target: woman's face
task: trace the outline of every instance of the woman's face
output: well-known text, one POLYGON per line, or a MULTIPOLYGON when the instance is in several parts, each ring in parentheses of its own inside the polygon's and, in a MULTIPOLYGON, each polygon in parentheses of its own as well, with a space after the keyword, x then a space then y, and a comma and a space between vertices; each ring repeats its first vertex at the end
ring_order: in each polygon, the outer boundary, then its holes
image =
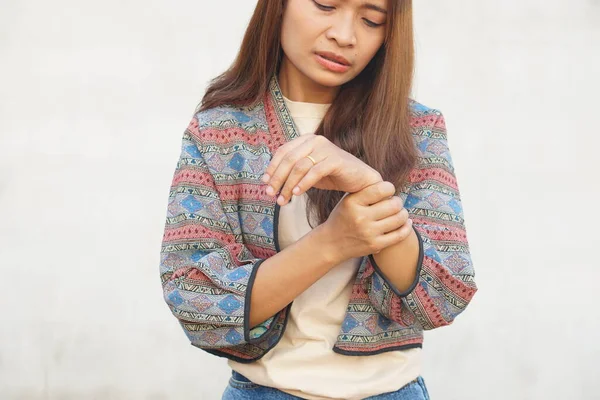
POLYGON ((284 54, 282 66, 288 79, 293 79, 309 85, 332 88, 339 86, 355 78, 367 65, 382 45, 385 37, 385 25, 387 21, 388 0, 287 0, 282 22, 281 43, 284 54), (341 58, 336 61, 327 60, 336 56, 341 58))

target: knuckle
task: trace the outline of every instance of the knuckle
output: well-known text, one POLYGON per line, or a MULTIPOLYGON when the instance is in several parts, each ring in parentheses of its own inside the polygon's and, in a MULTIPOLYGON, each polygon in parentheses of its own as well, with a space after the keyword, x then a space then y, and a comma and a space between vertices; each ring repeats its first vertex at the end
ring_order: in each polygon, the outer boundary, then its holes
POLYGON ((272 176, 270 181, 269 184, 269 185, 273 187, 277 187, 280 183, 281 181, 280 177, 276 174, 272 176))
POLYGON ((322 135, 315 135, 314 139, 316 143, 322 144, 330 141, 324 136, 322 135))
POLYGON ((308 166, 309 168, 309 172, 307 173, 312 173, 316 176, 323 176, 327 175, 327 167, 324 162, 323 164, 322 162, 313 166, 312 163, 308 166))
POLYGON ((398 212, 402 212, 402 210, 404 210, 402 202, 398 197, 394 197, 393 200, 393 202, 394 210, 398 212))
POLYGON ((403 203, 402 199, 398 196, 394 196, 393 199, 400 209, 404 208, 403 207, 403 203))
POLYGON ((394 184, 388 181, 384 181, 383 184, 383 189, 386 194, 388 193, 392 193, 392 195, 395 191, 395 187, 394 184))
POLYGON ((362 215, 359 215, 354 217, 353 222, 355 226, 359 227, 363 226, 366 219, 366 217, 362 215))
POLYGON ((398 226, 399 226, 403 225, 405 221, 405 217, 400 213, 399 213, 397 214, 396 215, 396 221, 398 226))
POLYGON ((317 167, 318 164, 313 164, 312 161, 308 160, 305 156, 304 160, 306 161, 304 163, 300 163, 299 168, 304 172, 306 172, 317 167))
POLYGON ((307 169, 307 168, 306 164, 302 163, 296 163, 293 167, 290 173, 290 175, 298 175, 301 173, 306 171, 307 169))
POLYGON ((383 182, 383 178, 381 174, 375 169, 368 165, 369 173, 371 177, 379 178, 379 181, 382 182, 383 182))
POLYGON ((410 231, 406 230, 405 231, 400 233, 399 236, 399 241, 403 241, 409 237, 410 231))
POLYGON ((376 242, 374 241, 372 241, 367 245, 369 252, 373 253, 377 252, 381 250, 381 246, 376 242))
POLYGON ((283 157, 282 162, 288 164, 293 162, 294 160, 294 155, 289 153, 283 157))
POLYGON ((289 181, 287 181, 283 183, 280 190, 280 194, 282 194, 284 195, 291 191, 291 190, 289 186, 289 181))

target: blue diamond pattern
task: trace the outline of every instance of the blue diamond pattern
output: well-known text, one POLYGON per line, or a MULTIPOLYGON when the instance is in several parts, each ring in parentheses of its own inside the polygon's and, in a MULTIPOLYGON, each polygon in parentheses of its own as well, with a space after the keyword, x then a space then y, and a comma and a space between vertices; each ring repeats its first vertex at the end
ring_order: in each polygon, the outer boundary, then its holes
POLYGON ((430 109, 422 104, 418 103, 415 102, 413 105, 413 109, 416 111, 426 111, 430 109))
POLYGON ((448 204, 453 210, 454 212, 458 214, 462 213, 462 208, 460 204, 456 199, 452 199, 448 204))
POLYGON ((262 229, 264 230, 267 235, 271 236, 273 233, 273 225, 272 220, 266 217, 262 220, 261 225, 262 229))
POLYGON ((190 257, 193 262, 196 262, 200 261, 201 258, 210 253, 210 251, 201 251, 199 250, 195 252, 190 257))
POLYGON ((234 329, 230 329, 225 336, 225 340, 229 343, 234 344, 236 344, 240 342, 242 338, 242 335, 234 329))
POLYGON ((249 116, 244 113, 240 112, 233 112, 232 114, 237 121, 241 123, 245 123, 250 121, 251 119, 249 116))
POLYGON ((383 315, 379 314, 378 319, 378 325, 384 330, 386 330, 391 324, 391 320, 388 320, 390 319, 384 317, 383 315))
POLYGON ((427 146, 428 148, 430 141, 427 139, 423 139, 418 145, 418 147, 422 153, 425 153, 427 150, 427 146))
POLYGON ((235 170, 239 172, 243 169, 245 162, 245 158, 241 155, 239 153, 235 153, 228 164, 228 166, 235 170))
POLYGON ((175 306, 177 306, 181 305, 184 301, 184 299, 180 296, 178 292, 171 292, 168 296, 169 302, 175 306))
POLYGON ((203 207, 202 203, 196 199, 193 195, 188 195, 186 198, 181 201, 181 205, 187 210, 192 213, 193 213, 199 210, 203 207))
POLYGON ((411 208, 415 206, 421 199, 418 197, 411 194, 409 194, 404 204, 404 208, 411 208))
POLYGON ((199 158, 202 155, 196 145, 189 145, 185 147, 185 151, 190 155, 193 157, 199 158))
POLYGON ((380 278, 378 274, 373 274, 372 277, 372 282, 375 290, 379 290, 378 291, 382 289, 382 283, 380 278))
POLYGON ((231 314, 235 311, 241 307, 241 302, 236 299, 233 295, 228 295, 228 296, 224 298, 224 299, 217 303, 218 307, 226 313, 231 314))
POLYGON ((437 251, 431 246, 430 246, 425 250, 424 255, 426 256, 433 259, 439 263, 441 263, 442 262, 437 251))
POLYGON ((228 278, 233 281, 236 281, 241 279, 247 276, 249 274, 248 273, 245 269, 241 268, 238 268, 232 272, 228 274, 228 278))
POLYGON ((358 326, 358 321, 357 323, 356 319, 349 315, 347 315, 342 325, 342 331, 345 332, 349 332, 353 330, 354 328, 358 326))

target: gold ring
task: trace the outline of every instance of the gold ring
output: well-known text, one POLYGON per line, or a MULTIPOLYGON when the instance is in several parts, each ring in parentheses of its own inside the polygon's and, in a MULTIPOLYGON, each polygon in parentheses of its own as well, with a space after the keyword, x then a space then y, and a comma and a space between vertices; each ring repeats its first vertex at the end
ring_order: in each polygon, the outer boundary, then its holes
POLYGON ((317 162, 314 160, 314 158, 309 155, 305 156, 310 159, 313 163, 313 165, 316 165, 317 162))

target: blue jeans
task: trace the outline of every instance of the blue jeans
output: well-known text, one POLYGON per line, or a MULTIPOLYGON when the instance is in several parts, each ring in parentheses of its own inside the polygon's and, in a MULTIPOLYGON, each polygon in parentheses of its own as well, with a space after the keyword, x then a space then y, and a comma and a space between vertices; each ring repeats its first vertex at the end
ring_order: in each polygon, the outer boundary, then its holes
MULTIPOLYGON (((279 400, 302 399, 302 398, 288 394, 277 389, 256 384, 250 381, 249 379, 235 371, 232 371, 232 376, 227 387, 223 393, 222 400, 251 400, 255 399, 266 400, 279 400)), ((393 392, 384 393, 366 398, 363 400, 431 400, 423 379, 420 375, 414 380, 398 390, 393 392)))

